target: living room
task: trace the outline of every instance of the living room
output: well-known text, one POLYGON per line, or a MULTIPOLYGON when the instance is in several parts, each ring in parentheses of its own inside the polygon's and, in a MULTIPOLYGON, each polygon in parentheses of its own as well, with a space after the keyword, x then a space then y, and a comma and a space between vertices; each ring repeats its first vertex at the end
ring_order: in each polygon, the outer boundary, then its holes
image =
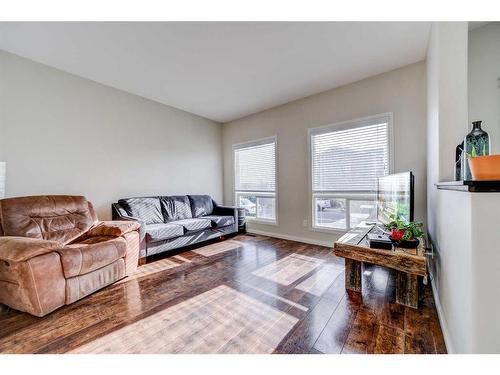
POLYGON ((22 354, 223 354, 496 354, 500 352, 499 295, 495 282, 499 264, 500 154, 500 21, 468 22, 459 17, 446 21, 407 20, 403 15, 397 23, 371 19, 352 21, 293 18, 280 22, 218 18, 193 21, 119 19, 81 22, 70 16, 65 22, 37 22, 17 17, 0 21, 0 352, 22 354))

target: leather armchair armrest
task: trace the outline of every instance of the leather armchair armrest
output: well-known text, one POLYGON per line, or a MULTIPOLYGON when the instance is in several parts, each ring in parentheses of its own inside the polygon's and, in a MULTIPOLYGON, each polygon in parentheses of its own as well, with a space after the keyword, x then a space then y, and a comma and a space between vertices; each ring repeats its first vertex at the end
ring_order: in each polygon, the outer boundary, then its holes
POLYGON ((37 256, 52 252, 63 247, 61 243, 54 241, 44 240, 25 237, 4 236, 0 238, 0 259, 10 262, 21 262, 37 256))
POLYGON ((138 221, 124 220, 121 221, 102 221, 97 223, 94 227, 89 230, 87 234, 92 237, 99 236, 109 236, 120 237, 127 233, 138 230, 140 229, 141 225, 138 221))
POLYGON ((0 302, 17 310, 24 311, 39 317, 43 316, 65 304, 65 295, 66 281, 63 274, 60 256, 57 251, 64 246, 58 242, 25 237, 6 236, 0 238, 0 277, 1 281, 0 296, 0 302))

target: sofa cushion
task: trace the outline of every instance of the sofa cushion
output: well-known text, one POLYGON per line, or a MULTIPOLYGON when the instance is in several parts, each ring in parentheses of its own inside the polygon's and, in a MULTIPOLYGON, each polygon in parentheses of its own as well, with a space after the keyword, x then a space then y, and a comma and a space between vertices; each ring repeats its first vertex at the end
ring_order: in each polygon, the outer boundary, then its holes
POLYGON ((227 216, 207 215, 209 216, 204 216, 203 219, 207 219, 211 220, 213 228, 217 228, 224 227, 230 225, 234 225, 235 221, 233 216, 227 216))
POLYGON ((184 226, 173 223, 163 223, 161 224, 150 224, 146 226, 146 238, 148 242, 160 241, 175 238, 184 235, 184 226))
POLYGON ((64 274, 66 278, 72 277, 85 274, 106 266, 125 256, 126 254, 127 244, 125 239, 121 237, 97 236, 99 237, 90 237, 83 241, 69 245, 61 249, 56 250, 60 255, 64 274))
POLYGON ((163 210, 164 218, 165 218, 164 222, 168 222, 173 221, 185 219, 192 218, 191 207, 187 196, 164 196, 160 197, 161 203, 163 210))
POLYGON ((194 217, 199 217, 208 215, 212 214, 214 208, 212 198, 208 195, 188 195, 191 207, 192 215, 194 217))
POLYGON ((120 199, 118 202, 126 211, 128 215, 143 220, 146 224, 163 223, 165 218, 163 216, 159 197, 142 197, 137 198, 120 199))
POLYGON ((194 218, 190 219, 187 219, 175 221, 175 224, 180 225, 184 227, 186 231, 198 231, 211 228, 212 224, 211 220, 203 218, 194 218))

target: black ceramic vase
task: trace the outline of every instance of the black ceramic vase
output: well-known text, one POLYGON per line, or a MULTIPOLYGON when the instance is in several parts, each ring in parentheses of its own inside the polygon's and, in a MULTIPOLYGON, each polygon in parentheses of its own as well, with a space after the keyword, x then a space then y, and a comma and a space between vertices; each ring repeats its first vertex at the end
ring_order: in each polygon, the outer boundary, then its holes
POLYGON ((468 157, 480 156, 489 155, 490 151, 490 139, 488 133, 484 131, 481 127, 482 121, 474 121, 472 131, 465 137, 464 144, 463 156, 462 160, 463 180, 471 180, 472 178, 471 172, 467 160, 468 157))
POLYGON ((463 149, 464 143, 463 141, 456 147, 455 166, 455 180, 458 181, 463 180, 463 170, 462 166, 463 158, 463 149))

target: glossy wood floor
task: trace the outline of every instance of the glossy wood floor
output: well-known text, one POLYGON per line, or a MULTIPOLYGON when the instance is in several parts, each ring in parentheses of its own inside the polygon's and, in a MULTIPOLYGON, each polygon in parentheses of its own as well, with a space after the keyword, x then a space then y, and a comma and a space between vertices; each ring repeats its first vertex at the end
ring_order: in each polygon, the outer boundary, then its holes
POLYGON ((69 306, 64 307, 43 318, 37 318, 5 308, 0 314, 0 352, 17 353, 309 353, 446 353, 445 347, 430 287, 423 287, 418 311, 394 303, 395 285, 394 274, 383 268, 366 265, 363 274, 363 295, 344 291, 344 260, 331 255, 333 249, 259 236, 241 236, 154 261, 141 267, 136 274, 69 306))

